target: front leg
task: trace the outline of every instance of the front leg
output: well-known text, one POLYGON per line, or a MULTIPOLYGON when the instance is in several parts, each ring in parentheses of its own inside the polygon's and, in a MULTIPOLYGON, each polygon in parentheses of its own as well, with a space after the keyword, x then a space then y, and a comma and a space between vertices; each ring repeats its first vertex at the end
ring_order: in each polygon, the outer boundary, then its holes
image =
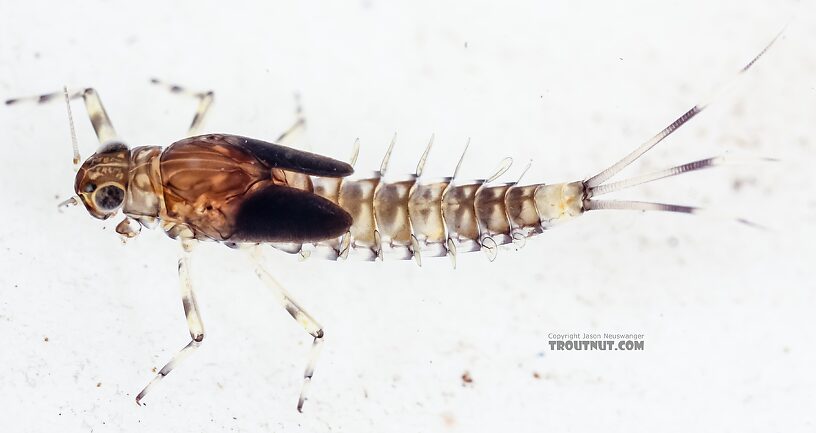
POLYGON ((123 220, 116 226, 115 231, 122 236, 122 240, 125 241, 138 235, 141 230, 141 226, 138 221, 126 215, 123 220))
MULTIPOLYGON (((68 94, 68 98, 72 100, 74 99, 83 98, 88 116, 91 122, 100 143, 104 145, 109 142, 118 140, 118 136, 102 103, 98 93, 94 88, 86 88, 82 90, 68 94)), ((13 98, 5 101, 6 106, 23 102, 31 102, 42 104, 52 101, 58 100, 64 95, 63 91, 60 91, 31 97, 13 98)))
POLYGON ((189 256, 193 246, 196 241, 191 239, 181 239, 182 250, 182 254, 178 262, 178 270, 180 283, 182 302, 191 338, 191 341, 174 356, 158 373, 136 397, 136 403, 141 405, 141 401, 153 386, 172 371, 177 365, 201 345, 205 334, 193 290, 189 272, 189 256))

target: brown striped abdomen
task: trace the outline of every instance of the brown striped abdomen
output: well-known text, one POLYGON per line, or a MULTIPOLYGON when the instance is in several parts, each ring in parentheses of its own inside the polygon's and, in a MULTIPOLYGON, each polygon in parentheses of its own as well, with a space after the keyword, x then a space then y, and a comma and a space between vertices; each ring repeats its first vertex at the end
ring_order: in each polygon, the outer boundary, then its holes
POLYGON ((374 260, 379 257, 409 259, 416 254, 433 257, 446 255, 452 247, 458 252, 476 251, 526 239, 540 233, 552 220, 542 225, 540 210, 550 217, 559 205, 548 202, 537 204, 536 199, 549 200, 558 195, 566 184, 517 186, 511 183, 491 185, 479 180, 450 183, 451 179, 418 180, 413 175, 394 181, 382 180, 375 171, 371 176, 354 179, 333 179, 313 177, 315 193, 338 204, 353 217, 352 226, 345 237, 318 243, 317 247, 327 258, 334 259, 348 255, 364 260, 374 260))

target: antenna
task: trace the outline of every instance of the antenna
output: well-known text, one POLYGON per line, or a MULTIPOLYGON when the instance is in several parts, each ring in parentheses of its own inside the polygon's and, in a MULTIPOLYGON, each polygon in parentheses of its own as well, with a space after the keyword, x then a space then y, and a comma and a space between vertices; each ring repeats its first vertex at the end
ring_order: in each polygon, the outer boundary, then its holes
POLYGON ((78 147, 78 143, 76 135, 75 130, 70 103, 70 99, 68 91, 67 86, 63 86, 63 91, 67 109, 71 135, 73 150, 73 162, 75 170, 78 170, 81 159, 78 147))

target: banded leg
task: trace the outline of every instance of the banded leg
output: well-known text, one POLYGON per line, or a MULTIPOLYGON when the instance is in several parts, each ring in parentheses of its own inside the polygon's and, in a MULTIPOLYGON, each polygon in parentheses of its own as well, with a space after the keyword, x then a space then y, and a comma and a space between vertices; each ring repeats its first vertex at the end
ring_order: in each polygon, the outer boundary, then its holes
POLYGON ((142 405, 141 401, 155 384, 168 375, 177 365, 191 354, 194 350, 200 346, 204 338, 204 331, 197 304, 193 291, 189 271, 189 256, 193 246, 194 240, 182 240, 182 254, 178 262, 178 273, 179 273, 182 302, 191 338, 191 341, 176 354, 157 374, 136 397, 136 404, 142 405))
POLYGON ((292 317, 314 338, 310 354, 304 374, 304 380, 297 404, 297 410, 301 413, 305 401, 314 371, 316 362, 322 347, 324 336, 324 331, 320 324, 300 306, 277 280, 263 267, 260 246, 256 246, 250 251, 255 264, 255 272, 258 277, 271 288, 281 304, 292 317))
MULTIPOLYGON (((86 88, 69 94, 68 99, 74 99, 83 98, 89 118, 99 141, 103 145, 112 141, 117 140, 117 134, 112 124, 96 90, 92 88, 86 88)), ((5 101, 5 105, 11 105, 23 102, 31 102, 42 104, 52 101, 61 99, 64 95, 63 91, 55 92, 31 97, 15 98, 9 99, 5 101)))
POLYGON ((188 135, 193 136, 197 134, 210 107, 214 99, 214 91, 197 92, 186 89, 178 85, 165 83, 158 79, 152 77, 151 83, 165 88, 172 93, 183 94, 194 97, 199 101, 194 117, 188 129, 188 135))
MULTIPOLYGON (((290 127, 277 137, 275 143, 291 147, 295 147, 292 142, 296 140, 298 135, 305 132, 306 122, 305 116, 304 116, 299 94, 295 93, 295 108, 296 120, 290 127)), ((304 147, 308 147, 308 145, 304 147)))

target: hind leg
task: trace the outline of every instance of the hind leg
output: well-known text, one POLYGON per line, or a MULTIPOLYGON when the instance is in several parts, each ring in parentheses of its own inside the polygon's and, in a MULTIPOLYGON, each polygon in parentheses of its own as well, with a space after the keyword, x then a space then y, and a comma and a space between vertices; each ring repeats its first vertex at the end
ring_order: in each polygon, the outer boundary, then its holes
POLYGON ((305 331, 313 337, 313 342, 306 368, 304 372, 304 379, 300 395, 298 399, 297 410, 301 413, 314 372, 317 359, 321 349, 324 337, 324 331, 320 324, 307 312, 302 308, 276 279, 262 266, 262 258, 260 250, 260 246, 254 246, 251 251, 251 255, 254 262, 256 275, 273 291, 282 307, 303 327, 305 331))
MULTIPOLYGON (((275 141, 275 143, 291 147, 297 147, 294 143, 305 134, 306 128, 306 119, 303 112, 299 94, 295 93, 295 112, 296 120, 289 128, 279 135, 275 141)), ((302 147, 310 148, 307 145, 302 147)))

